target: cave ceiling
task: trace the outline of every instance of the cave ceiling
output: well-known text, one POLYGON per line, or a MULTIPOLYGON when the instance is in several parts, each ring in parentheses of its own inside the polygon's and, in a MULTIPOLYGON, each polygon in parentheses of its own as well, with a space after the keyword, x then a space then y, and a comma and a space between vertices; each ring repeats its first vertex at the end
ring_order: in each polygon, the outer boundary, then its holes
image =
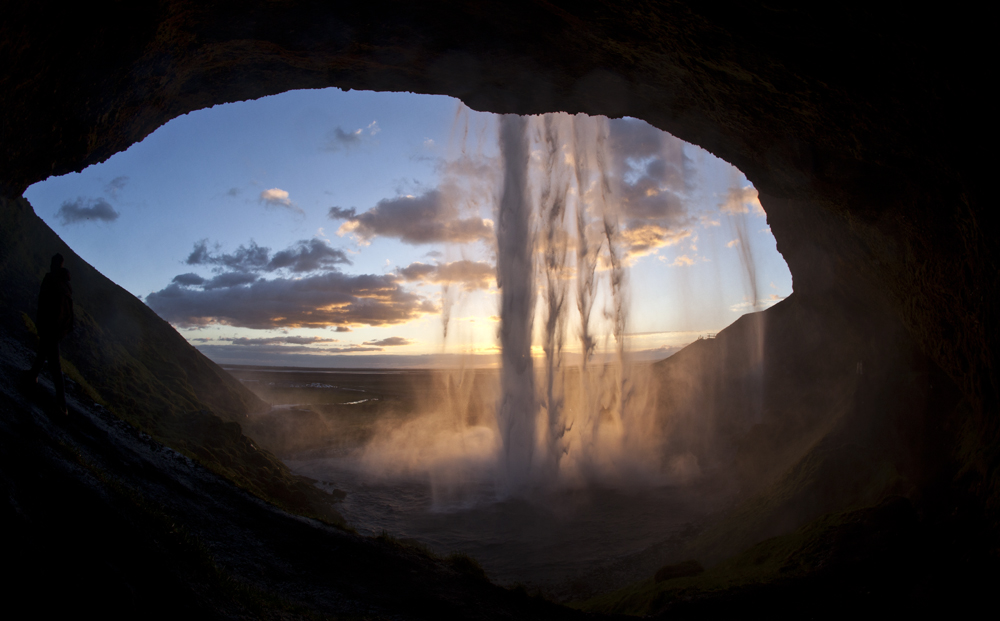
POLYGON ((985 18, 954 11, 902 13, 894 9, 802 6, 798 3, 746 3, 737 9, 709 8, 678 2, 392 2, 336 3, 290 0, 238 2, 94 3, 57 10, 38 2, 7 6, 0 30, 0 59, 3 63, 0 191, 15 196, 36 181, 84 168, 123 150, 173 118, 196 109, 298 89, 330 87, 452 95, 479 111, 528 114, 557 111, 639 117, 740 167, 757 188, 799 293, 844 296, 887 306, 983 412, 996 409, 998 385, 993 353, 997 340, 997 243, 984 219, 986 164, 981 155, 985 116, 985 18))

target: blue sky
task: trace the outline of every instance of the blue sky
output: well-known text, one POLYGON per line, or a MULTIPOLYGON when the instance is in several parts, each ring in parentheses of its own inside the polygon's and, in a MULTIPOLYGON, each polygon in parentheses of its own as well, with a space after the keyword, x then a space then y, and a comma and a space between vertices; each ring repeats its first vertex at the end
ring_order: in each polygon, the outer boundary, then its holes
MULTIPOLYGON (((39 215, 88 262, 153 308, 210 357, 218 361, 305 366, 423 365, 460 355, 488 356, 495 351, 497 302, 493 237, 499 160, 494 115, 472 112, 448 96, 327 90, 300 91, 193 112, 173 120, 128 150, 82 172, 36 183, 24 194, 39 215), (448 338, 444 338, 441 310, 446 299, 451 303, 448 338)), ((629 271, 631 349, 656 357, 703 334, 720 330, 752 307, 740 248, 751 250, 761 308, 791 293, 791 276, 776 249, 753 189, 739 171, 707 153, 633 119, 609 122, 614 179, 620 188, 623 240, 629 271)))

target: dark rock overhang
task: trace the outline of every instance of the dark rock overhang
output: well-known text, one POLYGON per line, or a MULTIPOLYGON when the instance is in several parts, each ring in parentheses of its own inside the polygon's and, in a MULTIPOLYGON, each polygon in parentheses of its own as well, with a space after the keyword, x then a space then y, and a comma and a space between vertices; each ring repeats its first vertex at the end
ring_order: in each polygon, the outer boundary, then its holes
POLYGON ((902 14, 890 9, 812 8, 755 3, 734 10, 695 8, 679 2, 547 2, 329 3, 304 1, 206 3, 175 1, 155 4, 108 3, 55 10, 35 3, 8 7, 0 31, 3 67, 0 182, 9 196, 48 176, 78 170, 124 149, 174 117, 199 108, 301 88, 329 87, 450 94, 479 110, 527 114, 557 110, 642 118, 739 166, 756 185, 799 292, 824 291, 875 304, 881 298, 927 352, 957 382, 979 411, 991 418, 997 406, 997 241, 985 222, 985 162, 978 147, 985 119, 982 91, 985 38, 977 36, 983 20, 953 13, 902 14))

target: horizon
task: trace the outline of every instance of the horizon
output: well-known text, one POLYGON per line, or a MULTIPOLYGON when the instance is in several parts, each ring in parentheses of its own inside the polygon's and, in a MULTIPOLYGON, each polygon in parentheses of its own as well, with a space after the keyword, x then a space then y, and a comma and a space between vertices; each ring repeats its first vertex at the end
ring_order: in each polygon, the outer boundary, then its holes
MULTIPOLYGON (((222 365, 252 361, 271 366, 337 367, 442 366, 436 359, 464 359, 474 366, 491 366, 499 350, 495 235, 498 157, 495 114, 473 112, 451 97, 325 89, 288 93, 196 111, 174 119, 125 151, 82 171, 36 183, 24 193, 38 215, 92 265, 146 303, 206 356, 222 365)), ((719 332, 748 311, 764 309, 792 293, 790 272, 777 250, 753 187, 735 167, 636 118, 608 120, 611 180, 620 206, 621 247, 628 270, 630 309, 626 349, 637 359, 664 359, 701 335, 719 332)), ((596 352, 613 353, 606 266, 599 265, 591 331, 598 336, 596 352)), ((570 309, 563 356, 579 355, 578 312, 570 309)), ((542 296, 538 294, 532 356, 541 356, 542 296)), ((541 156, 535 145, 530 153, 534 163, 541 156)))
MULTIPOLYGON (((368 365, 350 366, 298 366, 291 364, 292 360, 285 360, 283 364, 253 364, 234 362, 216 362, 223 370, 238 369, 263 369, 314 372, 354 372, 377 371, 466 371, 501 370, 500 354, 482 354, 468 355, 464 354, 376 355, 369 354, 365 356, 356 356, 344 355, 323 357, 323 361, 335 360, 356 365, 361 361, 368 365), (435 359, 439 361, 423 365, 417 363, 435 359), (460 359, 458 364, 451 363, 456 358, 460 359)), ((654 364, 665 360, 680 352, 691 343, 670 350, 662 356, 655 355, 656 350, 641 352, 639 356, 629 356, 627 362, 631 364, 654 364)), ((585 366, 592 368, 617 365, 613 353, 605 353, 599 356, 595 355, 585 366)), ((582 368, 582 354, 563 354, 562 369, 571 369, 582 368)), ((544 360, 544 356, 532 355, 533 362, 544 360)), ((535 372, 540 372, 544 369, 534 367, 535 372)))

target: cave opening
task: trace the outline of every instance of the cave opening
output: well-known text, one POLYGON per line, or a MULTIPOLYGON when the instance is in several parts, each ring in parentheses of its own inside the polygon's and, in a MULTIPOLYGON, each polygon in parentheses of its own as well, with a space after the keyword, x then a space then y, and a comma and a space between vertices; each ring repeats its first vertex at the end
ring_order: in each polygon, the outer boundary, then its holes
MULTIPOLYGON (((553 114, 525 118, 526 162, 531 178, 522 189, 534 205, 561 193, 569 224, 552 229, 541 206, 530 224, 536 262, 524 278, 536 290, 531 351, 536 375, 538 419, 551 418, 555 399, 562 403, 558 448, 545 422, 529 442, 536 462, 555 461, 555 487, 537 479, 546 467, 520 455, 521 483, 513 491, 500 475, 502 450, 517 442, 498 431, 500 364, 497 224, 504 162, 498 140, 500 116, 472 111, 450 97, 329 90, 299 91, 202 110, 174 119, 131 148, 79 173, 36 183, 24 193, 38 214, 92 265, 144 301, 204 354, 229 370, 271 407, 240 422, 245 433, 324 489, 348 493, 339 510, 361 532, 388 532, 444 552, 461 552, 479 559, 496 580, 560 587, 584 573, 628 556, 628 576, 638 578, 662 557, 660 548, 685 537, 738 488, 731 453, 692 421, 701 407, 680 382, 668 387, 670 406, 659 403, 661 387, 651 367, 694 341, 713 338, 742 314, 760 312, 791 294, 791 281, 752 186, 735 167, 640 120, 553 114), (589 321, 582 322, 579 261, 591 261, 589 321), (562 314, 546 329, 553 280, 562 282, 562 314), (336 297, 367 280, 382 287, 344 304, 336 297), (620 292, 612 289, 614 253, 628 282, 620 292), (555 246, 562 243, 563 264, 545 266, 555 246), (615 301, 626 305, 619 334, 615 334, 615 301), (611 212, 620 230, 613 239, 605 229, 611 212), (603 204, 593 199, 600 182, 609 188, 603 204), (326 375, 339 368, 355 369, 356 377, 326 375), (561 342, 558 360, 550 355, 554 338, 561 342), (581 243, 592 247, 590 258, 578 253, 581 243)), ((761 352, 741 372, 756 378, 741 389, 743 431, 760 422, 761 352)))
MULTIPOLYGON (((33 348, 30 313, 52 250, 76 256, 20 195, 31 183, 101 161, 139 141, 170 119, 218 103, 253 99, 299 88, 337 87, 451 94, 478 110, 531 115, 553 110, 642 118, 733 162, 753 180, 797 285, 789 299, 679 353, 657 368, 664 383, 691 385, 714 437, 725 438, 747 494, 681 551, 664 551, 661 570, 619 594, 585 604, 589 610, 643 614, 841 616, 874 609, 925 613, 934 605, 974 609, 991 594, 998 559, 997 394, 997 238, 988 224, 988 159, 980 157, 984 122, 990 115, 984 72, 987 19, 970 19, 969 12, 746 4, 735 11, 667 1, 627 7, 614 3, 445 3, 441 5, 165 2, 135 10, 112 4, 59 12, 28 4, 11 9, 2 24, 3 89, 0 266, 3 284, 0 458, 15 575, 9 589, 57 608, 109 610, 131 618, 153 610, 168 618, 208 614, 283 615, 291 603, 325 615, 555 618, 574 614, 487 584, 467 559, 422 557, 390 538, 363 538, 265 506, 244 490, 295 514, 339 524, 304 483, 233 427, 260 400, 187 344, 146 306, 81 260, 73 267, 80 321, 66 354, 91 385, 70 402, 79 419, 63 426, 44 414, 45 395, 15 386, 33 348), (735 375, 740 356, 720 356, 723 343, 762 343, 767 363, 760 378, 735 375), (741 428, 732 405, 748 386, 759 386, 760 424, 741 428), (678 372, 679 355, 710 382, 678 372), (709 568, 701 577, 685 574, 695 558, 709 568), (263 595, 251 601, 231 590, 234 583, 263 595), (51 580, 54 562, 73 570, 51 580)), ((119 207, 82 203, 75 212, 111 216, 119 207)))

